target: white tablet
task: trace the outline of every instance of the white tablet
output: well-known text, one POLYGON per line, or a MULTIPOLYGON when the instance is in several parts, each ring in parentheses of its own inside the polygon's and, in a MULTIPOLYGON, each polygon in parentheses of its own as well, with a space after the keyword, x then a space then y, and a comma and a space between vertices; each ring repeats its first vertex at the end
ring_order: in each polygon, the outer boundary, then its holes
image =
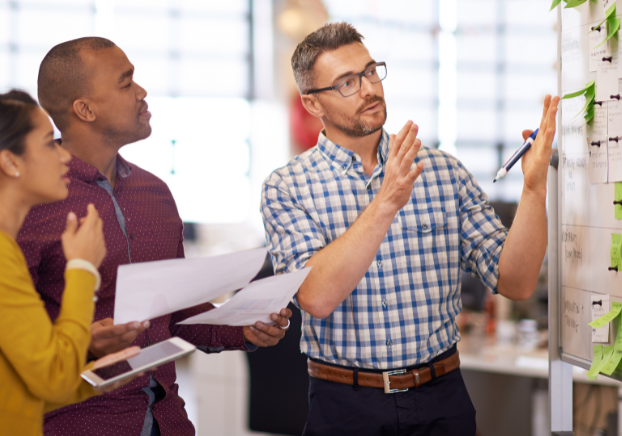
POLYGON ((191 353, 195 351, 195 346, 177 337, 174 337, 167 340, 145 348, 141 350, 139 354, 129 359, 115 363, 111 365, 93 370, 89 370, 82 372, 81 377, 96 387, 103 387, 127 378, 151 368, 156 367, 175 360, 191 353))

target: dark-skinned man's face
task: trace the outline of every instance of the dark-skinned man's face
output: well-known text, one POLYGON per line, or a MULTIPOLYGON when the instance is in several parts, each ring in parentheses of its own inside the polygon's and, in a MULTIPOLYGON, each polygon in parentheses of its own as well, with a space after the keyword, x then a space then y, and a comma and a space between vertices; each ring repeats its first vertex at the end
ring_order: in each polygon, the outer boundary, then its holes
POLYGON ((85 54, 83 59, 87 66, 91 80, 91 86, 88 97, 96 116, 96 127, 109 143, 120 146, 138 141, 146 138, 151 134, 150 115, 145 99, 147 92, 133 80, 134 68, 121 48, 115 47, 85 54))

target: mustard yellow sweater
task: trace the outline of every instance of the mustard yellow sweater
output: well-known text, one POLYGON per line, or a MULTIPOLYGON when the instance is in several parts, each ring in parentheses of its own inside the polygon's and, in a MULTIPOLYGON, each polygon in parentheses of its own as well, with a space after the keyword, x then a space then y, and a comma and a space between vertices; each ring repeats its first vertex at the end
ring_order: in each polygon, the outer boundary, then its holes
POLYGON ((59 317, 52 323, 34 286, 23 254, 14 239, 0 230, 0 435, 23 436, 37 436, 42 435, 44 413, 69 404, 82 401, 96 394, 92 387, 81 379, 80 374, 84 367, 90 338, 90 326, 94 312, 93 291, 96 279, 91 273, 77 269, 68 270, 65 274, 66 285, 59 317))

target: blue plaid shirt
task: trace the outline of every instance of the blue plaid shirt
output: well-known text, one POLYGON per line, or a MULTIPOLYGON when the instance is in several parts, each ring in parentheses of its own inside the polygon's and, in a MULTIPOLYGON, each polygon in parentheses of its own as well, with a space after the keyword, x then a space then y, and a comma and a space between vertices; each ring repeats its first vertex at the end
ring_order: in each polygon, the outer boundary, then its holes
MULTIPOLYGON (((489 205, 487 197, 472 176, 457 159, 440 151, 422 147, 415 160, 424 162, 424 170, 414 184, 411 199, 396 215, 371 264, 356 288, 326 319, 318 319, 303 311, 301 351, 311 357, 339 365, 379 369, 399 368, 427 362, 451 347, 461 339, 455 320, 461 309, 460 268, 478 277, 496 293, 499 258, 508 232, 489 205)), ((346 232, 358 217, 378 194, 384 178, 384 164, 388 156, 389 136, 384 130, 377 153, 378 163, 370 178, 364 171, 360 157, 351 151, 331 142, 321 133, 316 147, 292 159, 289 164, 273 172, 264 183, 261 208, 269 247, 276 273, 291 272, 304 268, 308 259, 346 232)))

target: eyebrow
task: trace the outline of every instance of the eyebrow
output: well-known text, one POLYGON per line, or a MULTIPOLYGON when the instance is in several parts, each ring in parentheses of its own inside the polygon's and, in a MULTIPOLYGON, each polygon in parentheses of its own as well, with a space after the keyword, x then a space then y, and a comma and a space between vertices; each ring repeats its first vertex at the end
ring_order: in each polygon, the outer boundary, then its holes
POLYGON ((133 65, 130 69, 125 72, 121 74, 118 80, 118 83, 121 84, 126 78, 131 77, 132 77, 134 73, 134 69, 133 65))
MULTIPOLYGON (((340 80, 346 77, 357 73, 353 72, 355 71, 348 71, 333 79, 332 83, 338 82, 340 80)), ((376 62, 375 60, 370 60, 366 65, 363 71, 376 62)))

